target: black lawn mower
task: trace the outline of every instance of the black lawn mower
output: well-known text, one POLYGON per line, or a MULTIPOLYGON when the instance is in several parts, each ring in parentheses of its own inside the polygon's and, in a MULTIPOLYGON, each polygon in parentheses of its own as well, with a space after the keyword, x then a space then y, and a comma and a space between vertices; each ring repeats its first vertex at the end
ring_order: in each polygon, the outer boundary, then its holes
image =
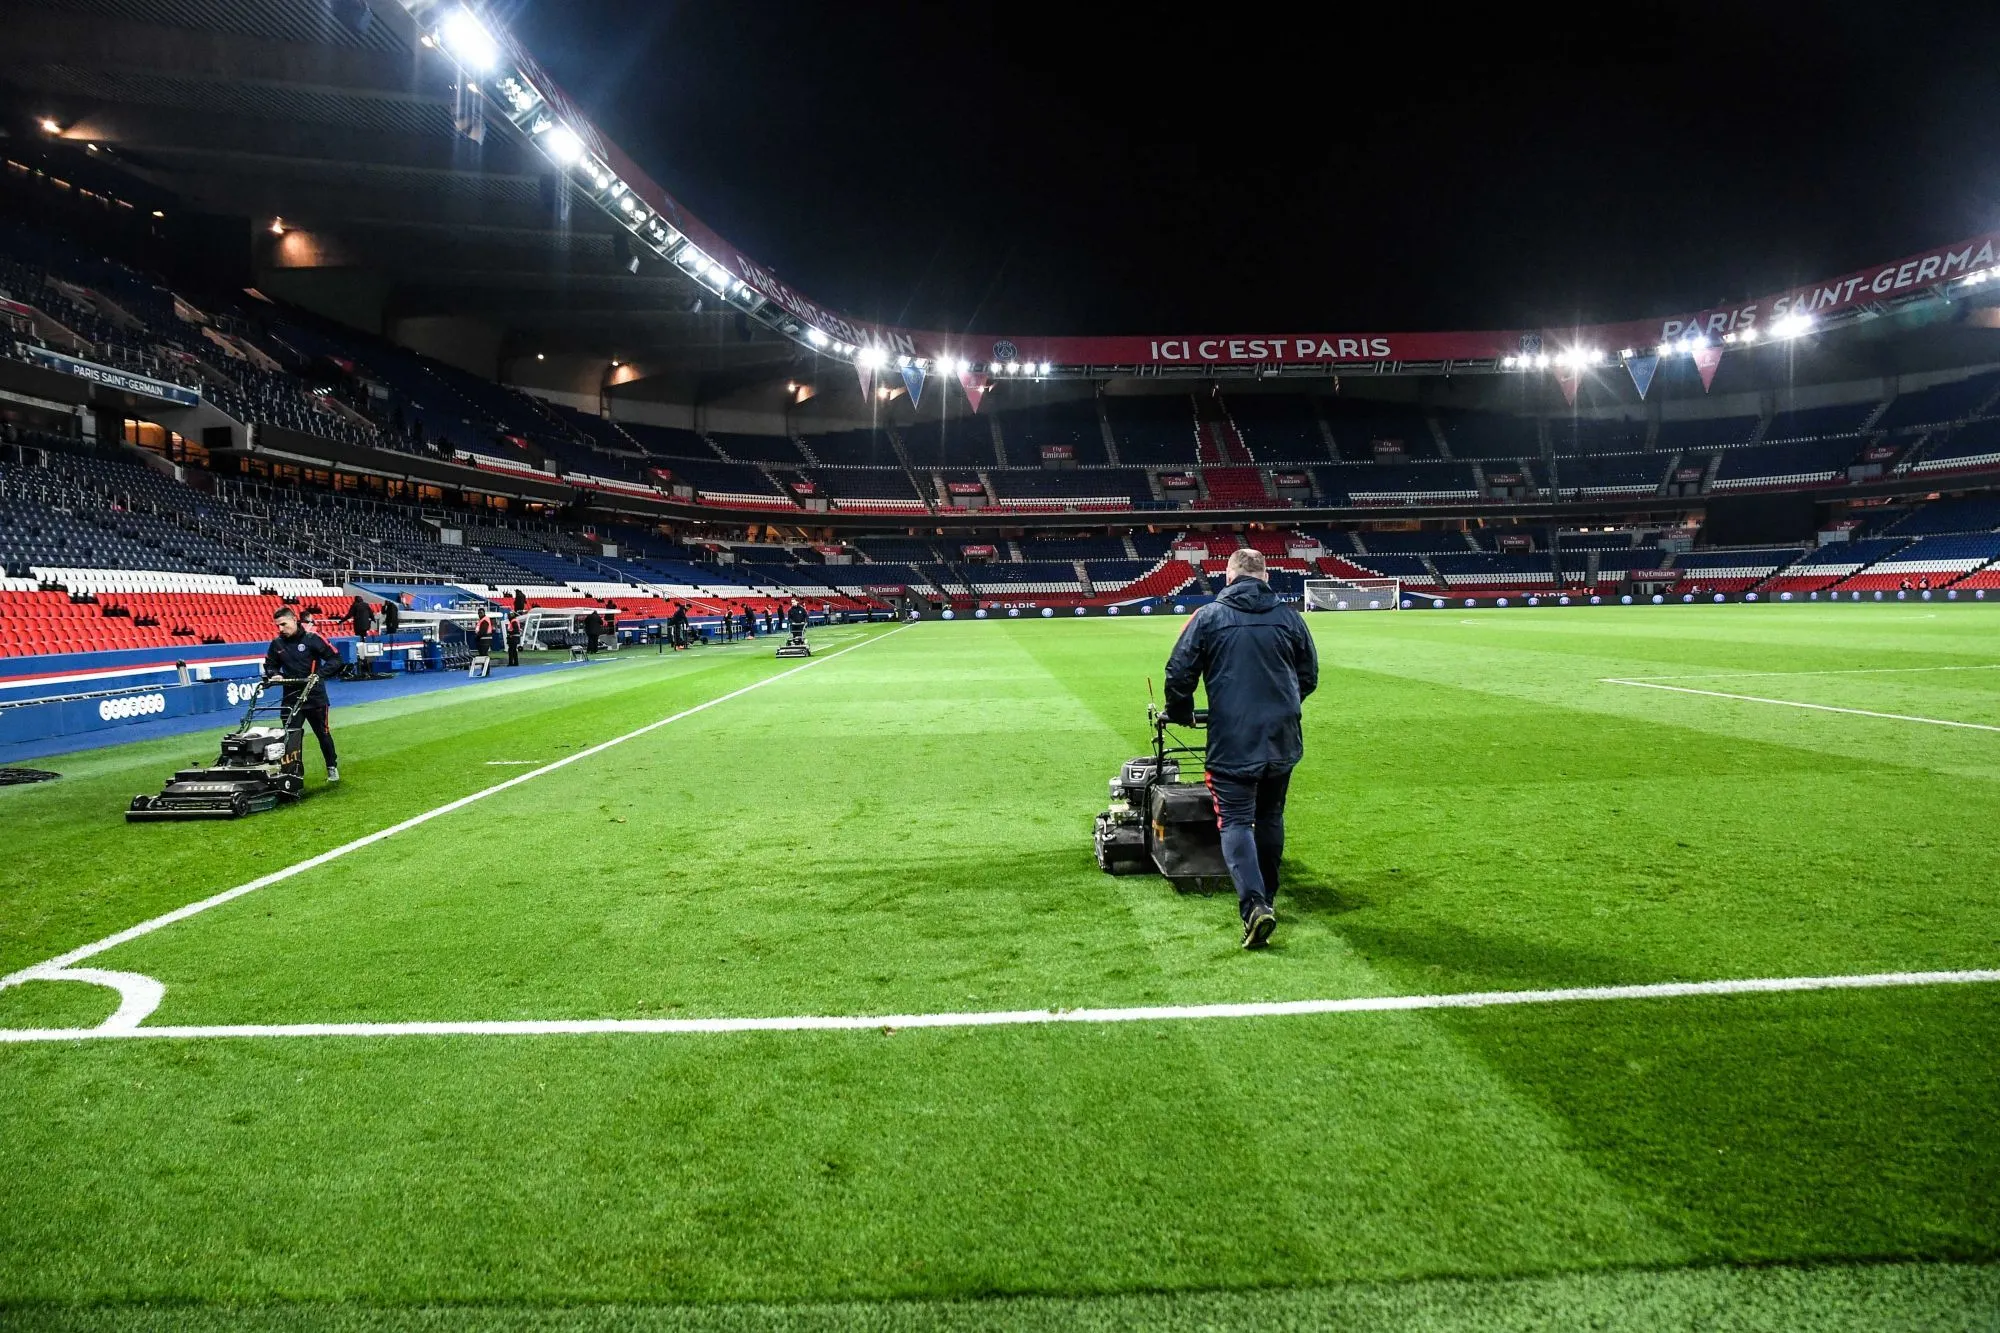
POLYGON ((178 770, 157 797, 135 796, 124 816, 128 822, 234 819, 271 810, 280 803, 299 800, 305 790, 303 754, 304 708, 312 693, 310 680, 270 680, 251 685, 246 711, 238 728, 222 738, 219 757, 213 766, 178 770), (267 696, 286 686, 302 686, 295 704, 285 705, 281 691, 268 703, 267 696))
MULTIPOLYGON (((1208 892, 1233 887, 1223 858, 1213 799, 1202 777, 1207 746, 1168 736, 1171 725, 1163 714, 1149 706, 1148 718, 1153 734, 1153 753, 1128 760, 1109 782, 1111 806, 1095 818, 1095 856, 1100 869, 1111 875, 1160 874, 1180 892, 1208 892), (1193 757, 1189 776, 1183 777, 1182 758, 1193 757)), ((1196 710, 1194 727, 1206 727, 1207 710, 1196 710)))

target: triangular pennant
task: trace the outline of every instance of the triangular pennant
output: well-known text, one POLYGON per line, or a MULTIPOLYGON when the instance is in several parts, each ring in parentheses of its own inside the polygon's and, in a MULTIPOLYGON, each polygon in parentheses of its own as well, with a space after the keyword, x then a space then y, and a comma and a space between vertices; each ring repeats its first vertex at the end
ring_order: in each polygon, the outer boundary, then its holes
POLYGON ((1562 390, 1567 403, 1571 406, 1575 405, 1581 378, 1581 366, 1570 364, 1558 369, 1556 376, 1557 381, 1562 390))
POLYGON ((1630 357, 1625 362, 1641 400, 1645 399, 1658 367, 1659 361, 1657 354, 1648 354, 1630 357))
POLYGON ((1717 369, 1722 358, 1722 347, 1714 344, 1703 344, 1695 349, 1691 355, 1700 373, 1705 392, 1710 388, 1717 369))
POLYGON ((975 414, 980 410, 983 398, 990 388, 991 380, 987 373, 967 370, 959 372, 958 379, 975 414))
POLYGON ((865 364, 858 358, 854 363, 854 367, 858 376, 864 400, 872 399, 874 394, 874 381, 875 377, 873 367, 865 364))
POLYGON ((916 362, 912 361, 902 366, 901 373, 912 407, 919 405, 922 390, 926 381, 926 373, 916 362))

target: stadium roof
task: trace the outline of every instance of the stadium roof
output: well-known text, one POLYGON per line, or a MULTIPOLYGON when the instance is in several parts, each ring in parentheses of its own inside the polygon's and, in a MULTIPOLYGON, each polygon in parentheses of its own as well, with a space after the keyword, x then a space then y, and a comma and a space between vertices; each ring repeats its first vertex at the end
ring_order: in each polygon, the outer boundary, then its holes
POLYGON ((570 351, 609 358, 644 349, 701 372, 779 373, 805 350, 725 305, 696 278, 651 254, 601 209, 581 205, 561 187, 558 167, 512 127, 425 33, 432 4, 365 0, 8 0, 0 5, 0 75, 16 136, 52 135, 122 167, 192 212, 284 221, 288 235, 263 240, 275 265, 345 272, 386 289, 386 317, 473 316, 498 328, 516 351, 570 351))
POLYGON ((7 33, 0 68, 18 132, 87 145, 195 211, 259 219, 268 265, 380 283, 384 323, 431 316, 472 317, 501 332, 503 356, 566 352, 606 359, 640 356, 706 381, 709 392, 787 375, 804 357, 829 356, 874 371, 1022 378, 1053 375, 1530 372, 1569 380, 1662 356, 1709 360, 1724 353, 1917 307, 1987 305, 2000 290, 2000 233, 1970 238, 1781 293, 1708 309, 1589 328, 1454 332, 1286 331, 1081 338, 948 334, 874 326, 819 305, 703 225, 603 135, 483 8, 456 0, 0 0, 7 33))

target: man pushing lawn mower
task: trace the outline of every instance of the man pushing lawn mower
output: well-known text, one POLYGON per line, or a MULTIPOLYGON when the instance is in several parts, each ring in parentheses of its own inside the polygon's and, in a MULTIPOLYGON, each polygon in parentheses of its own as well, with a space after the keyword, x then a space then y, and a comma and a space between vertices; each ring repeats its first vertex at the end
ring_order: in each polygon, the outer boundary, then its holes
POLYGON ((1236 551, 1227 562, 1227 585, 1214 602, 1198 610, 1185 626, 1165 671, 1165 718, 1179 726, 1195 724, 1194 693, 1198 681, 1206 681, 1208 700, 1206 778, 1215 806, 1224 859, 1238 893, 1244 948, 1262 948, 1275 928, 1274 904, 1284 840, 1283 816, 1291 772, 1303 756, 1301 705, 1317 686, 1317 652, 1300 613, 1277 598, 1266 581, 1266 561, 1261 553, 1248 548, 1236 551))
POLYGON ((265 679, 284 679, 284 702, 288 712, 296 708, 315 735, 325 763, 328 783, 339 782, 337 753, 330 728, 330 706, 320 667, 339 669, 340 655, 322 637, 302 629, 295 609, 282 606, 274 616, 278 631, 268 648, 263 669, 265 679))

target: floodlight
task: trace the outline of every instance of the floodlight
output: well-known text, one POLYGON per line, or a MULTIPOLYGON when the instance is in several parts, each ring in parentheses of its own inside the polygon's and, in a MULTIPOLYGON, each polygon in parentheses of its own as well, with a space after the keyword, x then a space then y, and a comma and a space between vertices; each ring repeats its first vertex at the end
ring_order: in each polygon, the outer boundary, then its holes
POLYGON ((1772 335, 1777 338, 1789 339, 1800 336, 1811 331, 1816 321, 1810 314, 1794 313, 1779 318, 1772 326, 1772 335))
POLYGON ((997 375, 1002 372, 1003 368, 1002 364, 997 361, 990 363, 990 372, 997 375))
POLYGON ((1621 349, 1620 356, 1623 359, 1631 359, 1635 354, 1634 349, 1630 348, 1621 349))
POLYGON ((829 341, 828 336, 816 327, 808 329, 807 334, 809 341, 816 346, 825 347, 829 341))
POLYGON ((491 73, 499 64, 501 53, 500 45, 470 10, 460 7, 449 12, 440 27, 439 36, 445 48, 461 66, 479 74, 491 73))
POLYGON ((1673 345, 1669 343, 1663 342, 1657 346, 1656 351, 1657 355, 1662 356, 1666 356, 1671 355, 1674 350, 1673 345))
POLYGON ((1738 331, 1737 337, 1738 343, 1748 344, 1756 342, 1760 336, 1756 326, 1750 326, 1738 331))
POLYGON ((1016 374, 1020 373, 1021 367, 1018 362, 1008 362, 1006 368, 1008 374, 1016 374))
POLYGON ((52 117, 42 117, 39 122, 40 129, 45 133, 51 135, 59 135, 62 131, 62 125, 52 117))
POLYGON ((1517 358, 1511 354, 1503 358, 1502 363, 1504 368, 1514 368, 1517 364, 1517 358))
POLYGON ((544 135, 544 149, 561 166, 571 166, 582 157, 584 150, 583 142, 574 131, 565 125, 557 124, 544 135))
POLYGON ((886 354, 878 347, 862 347, 857 353, 855 359, 858 365, 872 369, 883 367, 886 361, 886 354))
POLYGON ((1051 371, 1052 367, 1051 363, 1044 361, 1040 367, 1040 373, 1044 376, 1048 375, 1051 371))
POLYGON ((897 363, 899 367, 906 368, 910 366, 912 359, 907 355, 899 355, 897 358, 897 363))
POLYGON ((282 236, 286 233, 286 225, 281 217, 274 217, 269 226, 269 230, 273 235, 282 236))
POLYGON ((1538 368, 1546 368, 1550 365, 1551 359, 1548 354, 1542 353, 1536 357, 1536 364, 1538 368))

